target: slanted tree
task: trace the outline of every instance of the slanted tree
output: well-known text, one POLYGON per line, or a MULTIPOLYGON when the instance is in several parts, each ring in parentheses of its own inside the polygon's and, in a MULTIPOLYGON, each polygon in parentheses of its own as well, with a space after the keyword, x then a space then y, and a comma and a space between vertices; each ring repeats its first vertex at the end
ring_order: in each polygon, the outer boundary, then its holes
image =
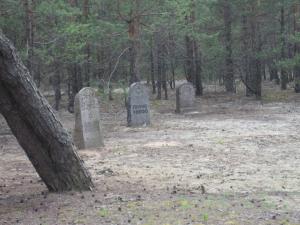
POLYGON ((28 70, 21 61, 19 56, 10 41, 0 31, 0 113, 3 115, 22 148, 23 148, 32 164, 50 191, 60 192, 74 190, 91 190, 93 184, 90 176, 83 163, 77 154, 71 137, 62 125, 55 115, 53 110, 47 101, 38 90, 32 79, 28 70))

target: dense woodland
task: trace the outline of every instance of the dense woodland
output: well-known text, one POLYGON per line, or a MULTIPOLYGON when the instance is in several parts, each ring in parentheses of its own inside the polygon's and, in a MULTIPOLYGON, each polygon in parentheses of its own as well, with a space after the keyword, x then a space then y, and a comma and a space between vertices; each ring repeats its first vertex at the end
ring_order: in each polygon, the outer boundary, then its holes
POLYGON ((38 87, 51 87, 55 94, 55 109, 60 109, 61 94, 65 93, 68 99, 68 110, 72 112, 76 93, 84 86, 94 86, 106 91, 114 86, 127 86, 135 81, 145 80, 150 84, 157 99, 168 99, 168 89, 174 89, 176 79, 186 79, 194 84, 197 96, 202 95, 205 90, 205 84, 212 82, 224 85, 225 91, 235 93, 237 84, 245 84, 247 96, 261 97, 263 80, 273 81, 284 90, 290 85, 296 92, 300 92, 300 2, 296 0, 189 0, 183 1, 165 0, 23 0, 0 0, 0 26, 4 33, 14 44, 20 52, 38 87))

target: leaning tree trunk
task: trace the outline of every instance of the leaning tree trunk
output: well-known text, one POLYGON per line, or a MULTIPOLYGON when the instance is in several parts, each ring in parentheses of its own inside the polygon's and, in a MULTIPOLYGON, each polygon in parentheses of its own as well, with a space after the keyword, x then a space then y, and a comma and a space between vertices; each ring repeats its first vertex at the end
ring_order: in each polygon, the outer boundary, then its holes
POLYGON ((0 112, 5 118, 13 133, 16 137, 19 143, 25 151, 29 159, 44 182, 50 191, 62 192, 72 190, 91 190, 93 184, 90 176, 83 163, 77 154, 71 137, 62 125, 55 115, 53 110, 45 99, 38 90, 29 74, 28 70, 21 61, 15 49, 7 38, 0 32, 0 112))

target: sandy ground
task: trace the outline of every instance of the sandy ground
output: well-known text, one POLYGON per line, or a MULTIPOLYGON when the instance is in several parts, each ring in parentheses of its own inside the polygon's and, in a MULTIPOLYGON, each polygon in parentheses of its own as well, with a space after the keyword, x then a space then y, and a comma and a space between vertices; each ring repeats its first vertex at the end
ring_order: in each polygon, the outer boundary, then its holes
MULTIPOLYGON (((110 104, 102 104, 102 115, 105 134, 105 148, 79 151, 93 177, 96 189, 92 192, 57 194, 49 193, 35 172, 30 163, 1 118, 0 121, 0 224, 35 224, 130 224, 153 225, 223 224, 228 225, 266 224, 300 225, 300 100, 291 91, 271 93, 266 93, 262 101, 256 101, 239 96, 235 97, 223 94, 211 93, 197 99, 198 113, 179 115, 174 114, 175 105, 173 92, 169 101, 152 101, 152 123, 151 127, 131 128, 126 127, 126 114, 120 99, 110 104)), ((74 125, 73 115, 61 111, 60 116, 67 128, 71 131, 74 125)))

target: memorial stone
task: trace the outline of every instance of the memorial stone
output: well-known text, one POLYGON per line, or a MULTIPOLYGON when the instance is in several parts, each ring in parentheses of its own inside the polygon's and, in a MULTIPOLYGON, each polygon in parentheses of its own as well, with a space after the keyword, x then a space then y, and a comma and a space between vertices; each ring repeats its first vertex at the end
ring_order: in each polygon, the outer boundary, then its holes
POLYGON ((195 91, 192 83, 185 83, 181 85, 176 89, 176 113, 181 113, 190 112, 195 110, 195 91))
POLYGON ((80 149, 93 148, 104 146, 103 140, 103 136, 101 127, 100 122, 100 109, 98 99, 96 95, 96 91, 92 88, 87 87, 82 89, 75 97, 75 127, 74 138, 76 146, 80 149))
POLYGON ((149 98, 148 91, 146 87, 140 83, 138 82, 139 83, 134 83, 130 86, 129 90, 128 99, 127 114, 127 118, 128 126, 134 126, 132 127, 148 125, 150 124, 150 115, 149 98))

